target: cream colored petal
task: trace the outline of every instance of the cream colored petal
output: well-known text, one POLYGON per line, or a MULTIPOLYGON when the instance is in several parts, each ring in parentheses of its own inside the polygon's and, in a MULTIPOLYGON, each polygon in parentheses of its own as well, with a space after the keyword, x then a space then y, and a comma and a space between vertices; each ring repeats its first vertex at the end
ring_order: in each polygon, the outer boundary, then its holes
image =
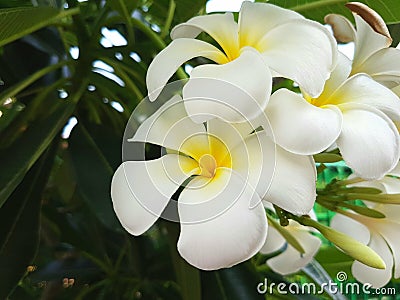
POLYGON ((300 19, 295 19, 280 25, 267 32, 264 37, 260 40, 256 48, 262 53, 265 60, 272 70, 276 72, 281 76, 292 80, 299 84, 302 90, 314 98, 320 95, 323 90, 325 82, 329 77, 336 64, 337 58, 337 44, 333 37, 329 32, 327 28, 316 22, 300 19))
POLYGON ((327 101, 332 104, 357 103, 369 105, 385 113, 393 120, 400 120, 400 100, 398 96, 389 89, 375 81, 366 74, 356 74, 345 81, 327 101))
POLYGON ((258 42, 265 34, 267 32, 279 25, 293 19, 303 19, 304 17, 294 11, 286 9, 273 5, 265 3, 253 3, 245 1, 242 5, 239 15, 239 30, 240 46, 256 46, 258 42))
POLYGON ((196 124, 189 118, 184 107, 184 104, 180 96, 174 96, 157 110, 153 115, 148 118, 140 125, 135 134, 129 141, 132 142, 143 142, 156 144, 173 150, 180 151, 197 159, 198 157, 197 152, 203 153, 208 151, 209 147, 205 128, 203 124, 196 124), (192 140, 188 138, 193 137, 192 140))
POLYGON ((208 182, 200 177, 194 178, 183 191, 178 202, 178 206, 181 223, 181 231, 178 243, 178 251, 187 262, 196 267, 203 270, 213 270, 230 267, 248 259, 257 253, 263 245, 267 234, 267 223, 264 209, 260 201, 254 200, 260 204, 250 210, 249 203, 253 197, 258 197, 257 193, 236 174, 229 169, 219 168, 213 180, 208 182))
POLYGON ((268 229, 267 238, 263 246, 260 250, 260 253, 265 254, 269 254, 277 251, 284 247, 286 241, 278 231, 272 226, 268 226, 268 229))
POLYGON ((288 151, 298 154, 308 155, 318 153, 326 149, 336 140, 340 133, 342 122, 341 111, 334 106, 317 107, 309 103, 301 96, 291 91, 284 89, 280 89, 273 94, 265 111, 268 118, 271 124, 272 130, 276 143, 288 151))
POLYGON ((389 47, 391 43, 391 39, 381 34, 376 32, 365 20, 358 15, 355 15, 356 27, 355 54, 353 62, 353 67, 356 71, 361 64, 365 62, 370 56, 381 49, 389 47))
POLYGON ((262 113, 269 100, 272 87, 272 78, 268 68, 260 54, 252 48, 245 48, 239 57, 231 62, 224 65, 202 65, 197 67, 192 70, 190 79, 183 89, 183 95, 186 110, 191 118, 197 123, 201 123, 211 119, 217 117, 229 122, 242 122, 253 119, 262 113))
POLYGON ((341 134, 337 140, 337 144, 339 148, 343 158, 348 166, 352 168, 356 174, 365 179, 378 179, 382 177, 396 165, 399 159, 399 134, 393 123, 387 116, 376 109, 370 106, 357 103, 340 105, 343 112, 343 124, 341 134))
POLYGON ((170 198, 183 182, 190 176, 192 171, 197 165, 192 159, 173 154, 169 154, 158 159, 150 161, 130 161, 122 163, 114 174, 111 185, 111 196, 115 212, 123 227, 130 233, 134 235, 140 235, 149 229, 159 217, 168 203, 170 198))
POLYGON ((147 86, 149 99, 153 101, 157 98, 168 81, 183 63, 195 57, 204 57, 219 63, 223 63, 227 62, 225 55, 218 49, 212 45, 199 40, 183 38, 173 41, 156 56, 151 63, 148 69, 146 77, 146 84, 147 86))
POLYGON ((224 14, 217 14, 198 16, 194 17, 187 22, 177 25, 171 32, 171 38, 174 40, 181 38, 196 38, 201 32, 205 32, 211 36, 222 48, 229 59, 234 59, 238 54, 239 48, 238 29, 238 25, 235 21, 232 13, 226 13, 224 14))

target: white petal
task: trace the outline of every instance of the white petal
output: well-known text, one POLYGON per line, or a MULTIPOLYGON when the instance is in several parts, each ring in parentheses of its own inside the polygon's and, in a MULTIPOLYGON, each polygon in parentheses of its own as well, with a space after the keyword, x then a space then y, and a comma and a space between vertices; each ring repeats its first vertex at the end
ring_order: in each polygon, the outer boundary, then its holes
POLYGON ((257 3, 243 2, 239 15, 239 30, 240 46, 255 46, 258 42, 265 34, 267 32, 277 26, 292 19, 303 19, 304 17, 294 11, 278 7, 274 5, 263 3, 257 3))
MULTIPOLYGON (((400 275, 400 226, 399 219, 400 215, 399 214, 399 210, 398 205, 395 209, 397 215, 395 221, 388 221, 386 220, 381 222, 378 226, 380 229, 380 233, 384 238, 389 246, 391 250, 394 261, 394 277, 399 279, 400 275)), ((388 205, 387 211, 383 210, 382 212, 388 215, 387 212, 392 207, 388 205)))
POLYGON ((330 226, 331 227, 336 230, 346 234, 355 239, 361 243, 365 245, 369 243, 371 236, 369 229, 364 225, 348 217, 338 213, 331 219, 330 226))
POLYGON ((386 87, 378 83, 365 74, 356 74, 343 83, 341 87, 336 90, 327 101, 332 104, 353 103, 361 103, 370 105, 384 112, 393 120, 400 120, 400 100, 398 96, 386 87))
POLYGON ((330 14, 326 16, 324 20, 327 24, 331 25, 334 35, 338 42, 344 43, 348 43, 352 41, 354 41, 356 33, 355 29, 351 22, 348 19, 341 15, 334 14, 330 14))
POLYGON ((337 64, 335 68, 332 72, 330 77, 325 83, 324 89, 322 93, 319 97, 321 99, 328 99, 348 78, 351 72, 352 62, 343 54, 339 52, 338 55, 338 59, 337 64))
MULTIPOLYGON (((271 185, 276 167, 276 144, 266 135, 264 131, 260 131, 249 136, 230 151, 232 162, 232 169, 239 173, 244 181, 257 191, 258 195, 262 198, 266 195, 271 185)), ((259 203, 250 203, 251 208, 259 203)))
POLYGON ((121 164, 114 174, 111 185, 111 195, 115 212, 123 227, 130 233, 134 235, 139 235, 143 233, 151 227, 159 217, 166 206, 170 198, 183 182, 187 178, 190 176, 190 170, 197 166, 192 159, 174 154, 169 154, 158 159, 150 161, 128 161, 121 164))
POLYGON ((269 99, 272 86, 272 77, 260 54, 251 48, 244 49, 239 57, 231 62, 223 65, 202 65, 197 67, 192 70, 190 79, 183 89, 183 97, 185 101, 185 106, 188 113, 196 123, 200 123, 216 117, 223 119, 230 122, 242 122, 251 119, 253 119, 263 111, 269 99))
POLYGON ((181 38, 195 38, 203 31, 210 35, 221 47, 230 59, 234 59, 234 54, 238 54, 239 47, 238 34, 238 25, 235 21, 232 13, 226 13, 224 14, 218 14, 199 16, 194 17, 187 22, 177 25, 171 32, 171 37, 173 40, 181 38))
POLYGON ((385 48, 376 52, 369 57, 365 62, 353 69, 353 74, 358 73, 366 73, 369 75, 375 80, 384 84, 388 82, 398 84, 400 83, 400 50, 395 48, 385 48))
POLYGON ((270 121, 276 143, 288 151, 299 154, 313 154, 321 152, 331 145, 337 138, 340 134, 342 119, 340 110, 333 106, 326 106, 323 108, 317 107, 309 103, 299 95, 286 89, 280 89, 273 94, 267 107, 266 113, 270 121))
POLYGON ((183 63, 193 58, 201 56, 208 58, 218 63, 223 63, 227 61, 225 55, 218 49, 212 45, 202 41, 193 39, 180 39, 173 41, 156 56, 149 66, 146 77, 146 81, 149 99, 153 101, 158 97, 162 90, 162 89, 171 77, 183 63))
POLYGON ((357 69, 366 59, 378 50, 389 47, 391 43, 391 39, 381 34, 376 32, 363 18, 358 15, 355 15, 356 26, 357 30, 356 32, 355 49, 355 53, 353 63, 353 68, 357 69))
POLYGON ((183 191, 178 202, 178 206, 181 223, 181 232, 178 242, 178 250, 182 257, 195 267, 205 270, 212 270, 230 267, 248 259, 257 253, 261 248, 265 240, 267 232, 267 223, 264 209, 261 203, 253 209, 249 209, 249 203, 253 197, 259 197, 250 187, 244 183, 240 176, 236 174, 229 169, 219 168, 215 178, 204 186, 201 177, 195 177, 183 191))
POLYGON ((274 271, 280 274, 285 275, 297 272, 311 261, 319 249, 321 244, 321 240, 318 237, 311 235, 308 231, 295 229, 294 230, 290 230, 292 235, 296 238, 305 251, 304 255, 300 253, 294 248, 288 244, 287 249, 283 253, 272 258, 267 261, 267 263, 271 268, 274 271))
POLYGON ((397 176, 395 177, 400 177, 400 163, 396 163, 398 164, 388 173, 388 175, 397 176))
POLYGON ((266 34, 256 47, 263 55, 268 65, 275 71, 282 76, 290 79, 298 83, 301 88, 308 94, 314 98, 320 95, 323 90, 325 82, 329 77, 331 72, 335 66, 337 57, 337 46, 334 39, 326 28, 320 24, 312 21, 299 19, 300 20, 292 20, 274 28, 266 34))
POLYGON ((309 213, 313 206, 316 196, 316 172, 314 160, 309 156, 297 155, 286 151, 278 146, 276 148, 276 164, 275 171, 270 188, 263 200, 268 201, 294 214, 300 215, 309 213))
POLYGON ((363 283, 367 283, 372 284, 372 288, 379 288, 384 286, 390 281, 392 276, 393 258, 388 246, 383 238, 379 234, 375 234, 371 236, 371 240, 368 246, 375 251, 384 261, 386 265, 386 269, 382 270, 373 268, 356 261, 352 264, 352 273, 355 278, 359 281, 363 283))
POLYGON ((278 231, 271 225, 269 225, 268 228, 267 238, 264 245, 263 246, 260 250, 260 253, 265 254, 269 254, 277 251, 282 248, 285 244, 286 241, 278 231))
MULTIPOLYGON (((387 176, 386 176, 380 180, 381 184, 385 187, 386 193, 391 194, 395 194, 400 193, 400 179, 387 176)), ((397 206, 400 210, 400 205, 394 205, 397 206)), ((400 213, 399 215, 399 221, 400 219, 400 213)))
POLYGON ((132 142, 143 142, 156 144, 171 149, 182 152, 195 158, 198 156, 192 151, 206 152, 208 149, 208 140, 205 128, 203 124, 196 124, 187 116, 182 99, 178 96, 174 96, 157 110, 155 113, 148 118, 141 124, 132 138, 127 141, 132 142), (192 143, 188 142, 185 143, 189 137, 193 137, 196 136, 192 143))
POLYGON ((396 165, 399 159, 399 134, 394 124, 387 116, 371 106, 363 105, 356 103, 346 104, 340 106, 343 112, 343 122, 342 131, 337 141, 337 143, 343 158, 348 166, 352 168, 356 174, 365 179, 378 179, 382 177, 396 165))

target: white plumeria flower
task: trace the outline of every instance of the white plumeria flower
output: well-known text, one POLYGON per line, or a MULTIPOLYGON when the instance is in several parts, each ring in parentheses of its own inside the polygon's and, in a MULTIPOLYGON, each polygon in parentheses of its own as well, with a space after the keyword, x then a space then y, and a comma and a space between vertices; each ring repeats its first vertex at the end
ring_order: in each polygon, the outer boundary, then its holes
MULTIPOLYGON (((302 254, 287 242, 284 237, 280 234, 278 230, 271 226, 268 227, 268 232, 266 241, 259 253, 270 254, 282 249, 283 247, 287 246, 281 253, 267 260, 267 264, 273 271, 282 275, 286 275, 298 272, 310 262, 318 251, 322 243, 319 238, 311 234, 312 229, 299 224, 295 221, 289 219, 289 225, 284 227, 298 242, 305 252, 302 254)), ((314 220, 316 218, 314 211, 311 211, 310 215, 314 220)))
POLYGON ((355 12, 356 10, 362 15, 354 14, 357 31, 349 20, 343 16, 334 14, 326 15, 325 22, 331 25, 335 36, 340 41, 347 42, 354 41, 355 45, 355 51, 351 74, 364 73, 368 74, 375 80, 390 87, 400 84, 400 49, 390 47, 392 40, 388 29, 382 17, 366 5, 361 3, 353 3, 355 12))
MULTIPOLYGON (((400 278, 400 205, 372 203, 364 201, 367 206, 384 214, 386 218, 382 219, 372 218, 351 213, 350 217, 338 214, 334 216, 330 226, 344 232, 366 244, 382 257, 386 265, 386 269, 381 270, 369 267, 357 261, 352 264, 352 272, 355 278, 361 282, 366 283, 371 283, 374 288, 379 288, 387 284, 393 278, 400 278)), ((370 187, 377 188, 387 194, 395 194, 400 193, 400 162, 394 169, 380 180, 364 181, 359 182, 349 185, 349 187, 370 187)), ((349 179, 357 177, 352 174, 349 179)))
MULTIPOLYGON (((336 214, 331 221, 331 227, 332 227, 347 234, 367 245, 377 253, 384 261, 386 265, 386 269, 375 269, 356 261, 352 264, 352 273, 357 280, 364 283, 368 283, 372 284, 374 288, 379 288, 387 284, 393 278, 400 278, 400 205, 388 204, 372 203, 364 201, 369 207, 384 214, 386 218, 378 219, 365 216, 353 213, 347 213, 346 216, 340 214, 336 214)), ((400 167, 398 164, 394 170, 380 180, 368 181, 364 181, 348 186, 371 187, 377 188, 388 194, 395 194, 400 193, 400 178, 395 178, 391 176, 400 176, 400 167)))
POLYGON ((189 80, 183 90, 183 98, 214 99, 219 100, 214 102, 191 101, 185 104, 189 116, 197 115, 195 121, 200 123, 208 120, 213 113, 217 112, 223 118, 231 122, 238 122, 252 119, 260 113, 259 107, 265 108, 269 99, 272 87, 272 76, 281 76, 294 80, 309 94, 315 97, 321 93, 324 83, 336 63, 337 47, 336 42, 327 29, 319 23, 307 20, 298 13, 269 4, 244 2, 239 13, 239 19, 237 24, 232 13, 206 15, 194 17, 187 22, 177 26, 171 31, 172 42, 156 56, 149 67, 146 79, 150 100, 155 100, 168 80, 184 62, 196 57, 205 57, 216 63, 197 66, 191 71, 189 80), (205 32, 217 42, 221 50, 209 43, 196 39, 201 32, 205 32), (242 112, 242 116, 233 119, 227 111, 230 106, 242 112))
POLYGON ((340 53, 337 65, 330 78, 325 84, 324 90, 319 97, 314 98, 304 93, 304 98, 300 95, 285 89, 278 90, 272 95, 266 110, 277 144, 289 151, 299 154, 315 154, 323 151, 331 145, 336 142, 344 160, 360 177, 368 179, 376 179, 381 177, 395 166, 399 158, 399 134, 392 120, 400 120, 400 100, 391 90, 378 83, 366 74, 358 74, 348 77, 351 70, 351 61, 340 53))
POLYGON ((181 230, 177 246, 181 256, 191 264, 201 269, 210 270, 228 267, 248 259, 258 252, 264 243, 267 232, 267 220, 261 198, 271 202, 295 214, 303 214, 312 208, 316 195, 315 190, 316 171, 312 157, 295 155, 275 146, 263 131, 255 132, 242 124, 235 126, 218 118, 209 121, 205 124, 194 123, 188 116, 180 97, 176 96, 164 104, 158 111, 142 123, 130 141, 144 142, 164 146, 168 151, 160 158, 148 161, 125 161, 115 172, 111 187, 111 194, 115 211, 123 227, 132 235, 140 235, 150 228, 160 216, 175 192, 184 183, 177 205, 181 230))

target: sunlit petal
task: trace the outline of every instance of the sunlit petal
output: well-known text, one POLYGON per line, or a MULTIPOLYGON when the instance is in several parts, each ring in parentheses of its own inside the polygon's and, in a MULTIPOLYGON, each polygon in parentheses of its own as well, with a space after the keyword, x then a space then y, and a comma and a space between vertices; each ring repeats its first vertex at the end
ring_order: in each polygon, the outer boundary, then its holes
POLYGON ((266 33, 257 46, 257 49, 262 53, 265 60, 272 69, 282 76, 290 79, 298 83, 301 88, 308 94, 313 97, 320 95, 323 90, 325 82, 329 77, 331 72, 335 66, 337 57, 337 47, 336 42, 327 29, 320 24, 312 21, 299 19, 297 20, 292 20, 274 28, 270 31, 266 33))
POLYGON ((381 49, 389 47, 391 43, 391 39, 381 34, 376 32, 363 18, 355 14, 356 28, 355 52, 353 64, 353 68, 357 69, 367 58, 377 51, 381 49))
POLYGON ((168 154, 159 159, 148 161, 130 161, 122 163, 114 174, 111 185, 111 195, 115 212, 123 227, 130 233, 134 235, 139 235, 143 233, 152 226, 159 217, 166 206, 170 198, 184 180, 189 177, 197 165, 193 159, 173 154, 168 154))
POLYGON ((291 10, 281 8, 274 5, 263 3, 252 3, 245 1, 242 5, 239 15, 239 30, 240 46, 256 46, 259 41, 265 34, 267 32, 273 28, 283 23, 292 19, 301 19, 304 17, 291 10))
POLYGON ((398 96, 389 89, 375 81, 366 74, 358 74, 353 76, 343 83, 343 85, 333 93, 329 99, 329 102, 333 104, 354 103, 360 103, 370 105, 384 112, 393 120, 400 120, 400 100, 398 96))
POLYGON ((293 229, 295 230, 290 230, 291 233, 296 239, 303 248, 305 252, 304 254, 299 253, 298 251, 289 244, 288 243, 287 249, 280 254, 268 260, 267 263, 271 268, 274 271, 280 274, 285 275, 297 272, 311 261, 319 249, 321 245, 321 240, 317 237, 312 235, 305 230, 293 229))
POLYGON ((346 234, 360 242, 365 245, 369 243, 371 236, 369 229, 364 225, 348 217, 338 213, 331 219, 330 226, 335 229, 346 234))
POLYGON ((193 39, 178 39, 173 41, 156 56, 151 63, 147 71, 146 80, 147 87, 150 100, 153 101, 158 97, 166 83, 183 63, 195 57, 199 57, 200 56, 208 58, 218 63, 223 63, 227 61, 225 55, 218 49, 212 45, 202 41, 193 39))
POLYGON ((271 185, 266 195, 263 200, 268 201, 294 214, 302 215, 303 214, 308 214, 313 207, 316 196, 315 188, 316 174, 315 165, 312 157, 293 154, 277 146, 276 149, 276 165, 274 174, 271 185))
POLYGON ((326 106, 323 108, 317 107, 309 103, 299 95, 286 89, 280 89, 272 95, 266 110, 266 113, 270 121, 276 143, 288 151, 299 154, 313 154, 321 152, 332 144, 336 140, 340 133, 342 120, 341 113, 335 106, 326 106))
POLYGON ((215 177, 212 181, 205 184, 201 177, 194 178, 183 191, 178 202, 179 214, 181 222, 181 232, 178 242, 178 250, 182 257, 195 267, 205 270, 211 270, 230 267, 235 264, 247 260, 258 252, 264 243, 267 232, 267 223, 264 209, 261 203, 252 209, 249 208, 249 203, 253 197, 259 197, 250 187, 244 183, 240 176, 236 174, 229 169, 219 168, 215 177))
POLYGON ((245 48, 237 59, 224 65, 202 65, 192 69, 191 78, 187 84, 183 87, 183 96, 188 114, 195 122, 200 123, 218 117, 230 122, 242 122, 251 119, 253 119, 263 111, 268 102, 272 86, 272 77, 260 54, 252 48, 245 48))
POLYGON ((196 149, 198 152, 205 153, 208 149, 208 140, 205 128, 203 124, 196 124, 187 116, 182 99, 178 96, 174 96, 157 110, 153 115, 148 118, 140 125, 135 134, 129 141, 134 142, 134 141, 141 142, 151 143, 182 152, 197 158, 198 155, 192 151, 196 149), (191 142, 187 139, 192 136, 196 136, 191 142))
POLYGON ((399 159, 399 134, 393 122, 384 114, 372 107, 356 103, 344 104, 340 106, 343 112, 343 124, 341 134, 337 140, 337 144, 344 159, 347 165, 353 169, 356 174, 365 179, 378 179, 382 177, 396 165, 399 159))
POLYGON ((215 14, 211 15, 197 16, 184 23, 177 25, 171 32, 171 36, 173 40, 181 38, 196 38, 201 32, 205 32, 208 34, 219 44, 226 54, 228 58, 233 59, 238 55, 239 48, 238 31, 238 25, 235 21, 232 13, 227 13, 223 14, 215 14))

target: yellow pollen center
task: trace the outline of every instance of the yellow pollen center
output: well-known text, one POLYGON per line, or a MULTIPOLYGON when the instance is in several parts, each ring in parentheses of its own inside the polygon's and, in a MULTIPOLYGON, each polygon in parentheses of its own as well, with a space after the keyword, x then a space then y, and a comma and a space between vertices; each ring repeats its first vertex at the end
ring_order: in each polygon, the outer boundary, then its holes
POLYGON ((201 174, 199 175, 211 178, 215 175, 215 173, 217 165, 215 158, 212 155, 208 154, 204 154, 199 160, 199 165, 201 170, 201 174))

